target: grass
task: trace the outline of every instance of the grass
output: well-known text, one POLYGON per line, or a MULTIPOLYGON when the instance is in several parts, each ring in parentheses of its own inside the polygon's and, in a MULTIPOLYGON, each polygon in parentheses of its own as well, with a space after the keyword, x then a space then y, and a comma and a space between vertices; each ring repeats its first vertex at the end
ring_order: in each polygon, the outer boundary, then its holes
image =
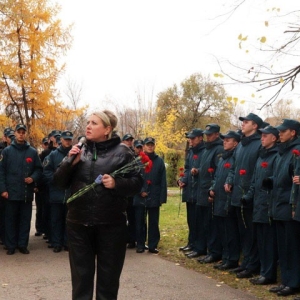
MULTIPOLYGON (((259 299, 265 299, 270 300, 275 299, 279 299, 277 295, 269 292, 270 286, 255 286, 250 283, 248 279, 239 279, 233 274, 228 273, 230 272, 215 270, 213 267, 214 264, 200 264, 195 260, 186 258, 182 252, 178 250, 180 246, 186 245, 187 241, 187 234, 188 230, 186 222, 186 208, 185 203, 180 203, 179 188, 168 188, 168 199, 167 203, 162 205, 160 215, 160 222, 161 240, 159 246, 161 256, 168 260, 192 270, 204 274, 208 277, 216 280, 221 284, 226 284, 234 288, 246 291, 254 295, 259 299)), ((295 296, 288 297, 283 298, 289 300, 295 298, 295 296)), ((278 276, 278 277, 280 281, 280 276, 278 276)))

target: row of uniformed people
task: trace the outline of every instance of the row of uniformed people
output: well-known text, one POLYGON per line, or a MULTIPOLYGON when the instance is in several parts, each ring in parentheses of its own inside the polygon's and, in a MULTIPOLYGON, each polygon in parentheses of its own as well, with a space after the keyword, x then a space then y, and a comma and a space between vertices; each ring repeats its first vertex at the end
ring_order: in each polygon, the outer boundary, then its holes
POLYGON ((300 223, 300 212, 297 204, 298 198, 299 182, 300 168, 299 158, 300 140, 297 136, 300 132, 300 124, 297 120, 284 119, 282 124, 276 127, 266 126, 260 117, 250 112, 249 116, 239 118, 242 122, 242 134, 230 130, 227 134, 219 135, 220 127, 216 124, 209 124, 204 131, 200 129, 194 129, 186 135, 191 147, 186 159, 184 172, 178 181, 179 186, 183 189, 183 200, 186 204, 187 212, 187 220, 189 231, 187 245, 180 248, 190 258, 195 258, 202 263, 221 262, 213 266, 218 270, 229 270, 239 278, 250 278, 251 283, 260 285, 276 283, 277 279, 277 261, 279 260, 281 279, 281 285, 270 288, 270 292, 276 293, 280 296, 286 296, 296 293, 300 286, 300 261, 299 257, 300 245, 299 233, 300 223), (244 258, 239 261, 241 252, 244 258), (202 140, 206 134, 206 143, 202 140))
POLYGON ((65 201, 68 195, 63 191, 59 191, 52 186, 52 173, 71 147, 73 135, 70 131, 61 132, 57 130, 53 130, 47 138, 43 139, 44 149, 40 155, 36 157, 37 151, 26 142, 26 126, 22 124, 18 124, 15 130, 8 128, 4 131, 3 145, 0 164, 0 182, 2 202, 0 223, 2 224, 0 232, 1 241, 7 251, 8 256, 14 254, 17 247, 22 254, 29 254, 28 246, 29 238, 30 224, 32 213, 32 202, 35 197, 36 204, 36 236, 40 236, 43 233, 47 234, 50 243, 48 247, 54 248, 54 252, 60 252, 64 245, 67 249, 66 242, 66 237, 64 233, 65 214, 66 210, 65 201), (13 188, 18 185, 11 178, 17 177, 20 181, 25 175, 25 188, 18 193, 13 188), (42 170, 41 160, 45 162, 42 170), (25 162, 21 159, 25 157, 25 162), (34 156, 27 157, 29 154, 34 156))

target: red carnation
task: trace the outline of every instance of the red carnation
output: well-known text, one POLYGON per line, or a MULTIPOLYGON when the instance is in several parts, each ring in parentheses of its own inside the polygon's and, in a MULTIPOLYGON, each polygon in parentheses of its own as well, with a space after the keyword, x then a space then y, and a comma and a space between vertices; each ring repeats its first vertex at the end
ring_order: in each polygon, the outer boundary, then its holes
POLYGON ((181 167, 180 166, 179 171, 183 171, 184 169, 185 168, 181 167))
POLYGON ((262 168, 267 168, 268 166, 268 162, 262 162, 261 165, 262 168))
POLYGON ((151 160, 149 158, 149 160, 145 166, 145 173, 149 173, 151 171, 153 164, 151 160))
POLYGON ((180 173, 179 175, 180 177, 184 177, 184 173, 180 173))
POLYGON ((292 151, 293 155, 298 156, 300 156, 300 151, 296 149, 293 149, 292 151))
POLYGON ((239 173, 241 176, 246 175, 246 170, 242 169, 239 171, 239 173))
POLYGON ((143 164, 147 163, 150 159, 144 152, 140 152, 139 155, 141 157, 141 161, 143 164))
POLYGON ((198 159, 198 155, 193 155, 193 159, 195 160, 198 159))
POLYGON ((231 166, 231 164, 229 163, 225 163, 224 166, 224 168, 230 168, 231 166))
POLYGON ((212 168, 208 168, 208 172, 211 173, 215 172, 214 171, 214 169, 212 168))
POLYGON ((32 161, 32 158, 28 157, 26 158, 26 162, 29 163, 27 164, 32 163, 33 159, 32 161))
POLYGON ((151 180, 147 180, 146 183, 147 181, 147 185, 151 185, 152 184, 151 180))

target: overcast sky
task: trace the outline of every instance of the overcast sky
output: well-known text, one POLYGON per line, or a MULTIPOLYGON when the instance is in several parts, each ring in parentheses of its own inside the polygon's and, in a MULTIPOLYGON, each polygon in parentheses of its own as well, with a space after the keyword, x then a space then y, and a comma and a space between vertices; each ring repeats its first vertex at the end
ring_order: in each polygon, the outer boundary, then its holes
MULTIPOLYGON (((257 58, 257 50, 249 48, 250 52, 246 55, 246 49, 238 49, 238 34, 248 35, 254 42, 260 37, 265 35, 269 38, 282 35, 282 27, 275 30, 276 26, 273 21, 273 29, 264 26, 264 21, 275 15, 266 10, 275 7, 290 6, 295 1, 287 0, 283 3, 278 0, 249 0, 231 17, 226 22, 224 17, 218 17, 230 10, 229 0, 212 0, 208 1, 190 0, 118 0, 102 1, 88 0, 82 1, 64 0, 59 2, 62 8, 60 17, 65 24, 74 23, 73 35, 74 39, 73 45, 66 58, 67 68, 66 75, 79 83, 83 85, 82 103, 88 103, 94 107, 104 108, 108 99, 120 105, 124 104, 133 106, 138 94, 148 99, 152 94, 155 101, 157 93, 175 84, 179 84, 192 74, 197 72, 209 76, 220 71, 215 58, 243 63, 257 58)), ((228 93, 247 101, 262 102, 262 100, 250 98, 253 91, 249 88, 234 86, 227 86, 228 93)), ((63 86, 63 78, 59 86, 63 86)))

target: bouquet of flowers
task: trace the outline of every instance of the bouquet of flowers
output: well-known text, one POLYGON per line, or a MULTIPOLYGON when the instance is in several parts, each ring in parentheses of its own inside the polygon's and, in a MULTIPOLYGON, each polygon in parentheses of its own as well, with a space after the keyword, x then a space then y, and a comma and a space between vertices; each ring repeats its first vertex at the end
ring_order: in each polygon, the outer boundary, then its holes
MULTIPOLYGON (((116 170, 110 174, 113 178, 114 177, 118 175, 122 175, 121 176, 133 171, 139 171, 143 169, 145 170, 145 173, 149 173, 151 171, 152 167, 152 162, 150 158, 143 152, 140 152, 138 156, 132 161, 128 163, 119 169, 116 170)), ((81 196, 90 190, 96 188, 94 187, 102 183, 102 179, 103 175, 99 174, 101 175, 98 175, 94 182, 86 186, 79 190, 70 197, 67 199, 67 203, 69 203, 81 196)))

